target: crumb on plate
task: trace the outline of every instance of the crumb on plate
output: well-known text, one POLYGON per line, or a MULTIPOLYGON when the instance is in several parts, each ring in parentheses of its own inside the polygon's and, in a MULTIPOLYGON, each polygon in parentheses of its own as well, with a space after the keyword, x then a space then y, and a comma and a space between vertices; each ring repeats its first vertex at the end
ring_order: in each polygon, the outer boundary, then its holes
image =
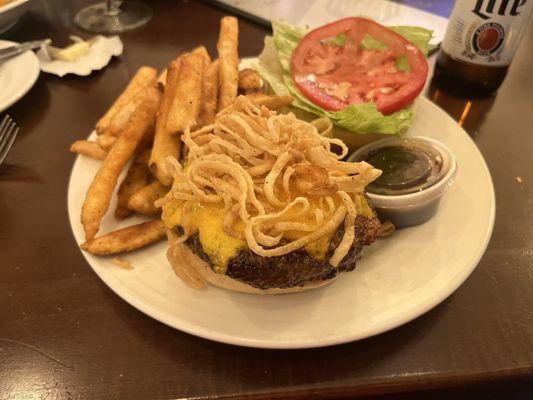
POLYGON ((112 262, 118 266, 124 269, 130 270, 134 268, 133 267, 129 261, 121 257, 117 257, 112 259, 112 262))

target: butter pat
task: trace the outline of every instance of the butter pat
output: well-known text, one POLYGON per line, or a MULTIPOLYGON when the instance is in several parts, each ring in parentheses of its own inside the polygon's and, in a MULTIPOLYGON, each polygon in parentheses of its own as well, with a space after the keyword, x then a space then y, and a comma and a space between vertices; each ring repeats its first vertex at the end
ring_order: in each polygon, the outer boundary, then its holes
POLYGON ((87 40, 85 40, 77 36, 71 36, 72 43, 64 48, 60 48, 48 45, 41 48, 37 54, 42 71, 56 75, 61 77, 67 74, 73 74, 81 76, 86 76, 97 70, 104 68, 110 61, 112 57, 121 55, 123 51, 123 46, 122 42, 118 36, 106 37, 99 35, 87 40))
POLYGON ((56 51, 52 53, 52 58, 64 61, 71 62, 75 61, 89 52, 90 48, 89 42, 81 42, 75 43, 63 49, 56 51))
POLYGON ((88 53, 94 40, 93 39, 86 41, 81 38, 82 37, 72 35, 70 38, 73 43, 65 48, 60 48, 49 45, 45 45, 43 48, 45 54, 49 60, 59 60, 69 62, 74 62, 88 53))

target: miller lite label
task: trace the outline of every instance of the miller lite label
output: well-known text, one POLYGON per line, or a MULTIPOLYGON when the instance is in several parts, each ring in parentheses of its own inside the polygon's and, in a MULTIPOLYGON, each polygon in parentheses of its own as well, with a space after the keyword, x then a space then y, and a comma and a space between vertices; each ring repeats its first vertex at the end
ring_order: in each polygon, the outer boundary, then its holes
POLYGON ((442 45, 443 51, 452 58, 474 64, 492 66, 506 66, 510 64, 511 60, 526 29, 533 6, 533 0, 456 0, 449 22, 446 35, 442 45))

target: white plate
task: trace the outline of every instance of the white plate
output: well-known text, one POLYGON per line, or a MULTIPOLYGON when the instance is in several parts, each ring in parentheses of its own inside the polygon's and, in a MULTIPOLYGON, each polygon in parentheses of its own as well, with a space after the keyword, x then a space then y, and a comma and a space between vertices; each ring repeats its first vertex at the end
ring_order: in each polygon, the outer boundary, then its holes
MULTIPOLYGON (((40 69, 38 60, 35 54, 30 50, 18 56, 0 63, 0 113, 15 103, 31 89, 35 83, 39 75, 40 69)), ((0 40, 0 49, 17 44, 15 42, 0 40)))
POLYGON ((277 20, 282 20, 302 27, 307 26, 314 28, 336 20, 350 16, 363 16, 368 17, 388 26, 403 25, 421 26, 433 30, 433 38, 432 43, 438 43, 443 40, 448 22, 446 18, 394 1, 378 0, 316 0, 307 2, 303 7, 301 0, 257 0, 253 1, 231 0, 216 0, 218 2, 268 21, 277 20))
POLYGON ((0 34, 3 33, 15 25, 19 20, 29 9, 31 5, 31 0, 15 0, 3 6, 0 6, 0 34))
MULTIPOLYGON (((491 177, 482 155, 464 130, 447 114, 425 98, 420 98, 414 125, 408 135, 420 135, 438 139, 450 147, 457 157, 459 172, 454 186, 445 194, 438 214, 425 224, 396 232, 391 238, 381 240, 366 249, 355 271, 344 275, 331 284, 316 290, 302 293, 274 296, 240 294, 213 287, 198 291, 188 288, 174 275, 165 257, 166 243, 160 243, 125 256, 134 266, 134 270, 124 270, 112 263, 111 259, 83 253, 89 264, 105 283, 122 298, 141 311, 164 323, 188 333, 221 342, 246 346, 268 348, 302 348, 332 345, 361 339, 392 329, 423 314, 444 300, 470 275, 484 252, 492 231, 495 213, 495 198, 491 177)), ((69 183, 68 202, 70 221, 77 243, 83 242, 83 231, 80 221, 80 211, 85 194, 100 162, 79 156, 74 165, 69 183)), ((102 233, 118 226, 111 215, 104 220, 102 233)), ((133 223, 134 219, 120 225, 133 223)))

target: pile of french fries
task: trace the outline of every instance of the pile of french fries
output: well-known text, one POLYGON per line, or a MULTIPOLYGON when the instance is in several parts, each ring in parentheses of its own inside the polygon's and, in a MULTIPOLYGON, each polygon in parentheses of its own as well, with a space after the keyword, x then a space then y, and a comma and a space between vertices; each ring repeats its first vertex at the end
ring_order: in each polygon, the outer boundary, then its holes
POLYGON ((70 151, 102 161, 87 192, 81 212, 81 220, 85 234, 85 242, 80 246, 83 250, 99 255, 110 255, 134 250, 167 237, 163 221, 159 217, 160 211, 153 203, 167 193, 173 181, 167 161, 169 156, 181 159, 181 133, 186 129, 196 129, 213 122, 217 112, 231 105, 239 93, 248 96, 254 103, 276 109, 289 105, 293 99, 288 96, 271 96, 264 94, 262 79, 252 68, 239 71, 238 38, 238 20, 233 17, 225 17, 221 19, 219 38, 217 45, 218 59, 213 61, 203 45, 174 59, 158 76, 156 69, 144 65, 139 69, 126 88, 96 125, 96 141, 79 140, 71 144, 70 151), (116 207, 114 211, 115 218, 123 219, 135 213, 155 217, 150 221, 130 226, 98 236, 102 219, 107 212, 120 175, 130 160, 130 165, 125 177, 118 186, 116 207))

